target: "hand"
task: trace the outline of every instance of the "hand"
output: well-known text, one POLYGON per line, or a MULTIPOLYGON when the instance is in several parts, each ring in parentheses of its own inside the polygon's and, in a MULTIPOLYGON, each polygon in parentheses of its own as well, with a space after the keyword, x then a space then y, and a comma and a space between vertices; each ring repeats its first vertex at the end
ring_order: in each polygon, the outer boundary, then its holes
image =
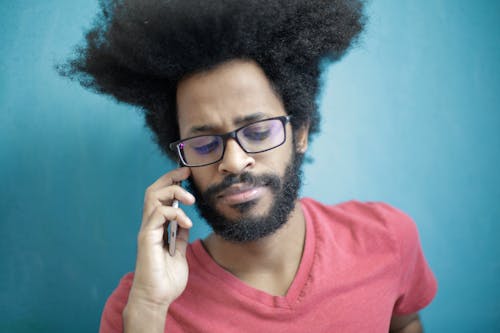
POLYGON ((146 190, 144 204, 142 223, 138 237, 138 251, 134 278, 127 306, 131 304, 166 309, 185 289, 188 276, 188 265, 186 259, 186 250, 188 243, 189 230, 192 226, 192 222, 181 209, 171 207, 174 198, 186 205, 192 205, 196 199, 188 192, 176 184, 188 178, 190 174, 190 169, 184 167, 172 171, 162 176, 146 190), (176 220, 179 226, 177 235, 175 256, 170 256, 167 246, 164 241, 166 234, 166 228, 170 220, 176 220))

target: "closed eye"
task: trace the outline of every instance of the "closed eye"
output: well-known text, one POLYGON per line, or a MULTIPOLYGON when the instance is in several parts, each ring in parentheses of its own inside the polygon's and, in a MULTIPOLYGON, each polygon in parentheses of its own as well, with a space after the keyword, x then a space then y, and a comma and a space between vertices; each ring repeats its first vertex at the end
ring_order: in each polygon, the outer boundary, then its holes
POLYGON ((218 148, 219 146, 219 142, 215 140, 207 144, 195 147, 192 148, 199 154, 208 154, 212 152, 218 148))
POLYGON ((221 140, 214 136, 202 136, 186 140, 185 143, 186 146, 185 149, 190 150, 197 154, 202 155, 211 153, 219 148, 221 144, 221 140))
POLYGON ((244 133, 245 137, 250 140, 256 141, 260 141, 264 140, 268 138, 271 132, 270 130, 265 130, 267 131, 249 131, 244 133))

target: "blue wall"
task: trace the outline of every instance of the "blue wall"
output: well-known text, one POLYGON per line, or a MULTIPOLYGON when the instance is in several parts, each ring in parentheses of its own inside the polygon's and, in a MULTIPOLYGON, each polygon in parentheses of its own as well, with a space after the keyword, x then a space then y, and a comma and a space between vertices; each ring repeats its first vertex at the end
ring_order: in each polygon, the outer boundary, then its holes
MULTIPOLYGON (((500 1, 431 0, 373 1, 369 6, 370 22, 362 44, 342 61, 324 71, 324 91, 320 98, 323 133, 314 140, 310 154, 314 162, 306 166, 303 194, 331 203, 356 198, 364 200, 384 200, 408 212, 417 222, 427 257, 440 283, 436 300, 422 313, 427 332, 500 332, 500 226, 500 172, 500 111, 500 1)), ((91 0, 0 1, 0 236, 0 332, 96 332, 103 304, 121 276, 134 268, 136 233, 139 227, 144 189, 172 166, 152 143, 139 113, 129 107, 95 95, 57 76, 52 65, 67 56, 94 15, 97 5, 91 0)), ((193 237, 203 236, 208 229, 198 222, 193 237)))

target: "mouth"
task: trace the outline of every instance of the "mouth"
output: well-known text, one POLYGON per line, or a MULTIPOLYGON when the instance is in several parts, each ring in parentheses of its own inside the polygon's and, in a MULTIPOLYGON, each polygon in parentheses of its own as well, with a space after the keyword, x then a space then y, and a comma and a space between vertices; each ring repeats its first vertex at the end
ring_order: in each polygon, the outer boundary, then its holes
POLYGON ((218 195, 217 194, 217 199, 221 202, 228 205, 235 205, 254 200, 260 198, 263 194, 265 188, 261 186, 255 186, 244 184, 234 185, 224 190, 218 195))

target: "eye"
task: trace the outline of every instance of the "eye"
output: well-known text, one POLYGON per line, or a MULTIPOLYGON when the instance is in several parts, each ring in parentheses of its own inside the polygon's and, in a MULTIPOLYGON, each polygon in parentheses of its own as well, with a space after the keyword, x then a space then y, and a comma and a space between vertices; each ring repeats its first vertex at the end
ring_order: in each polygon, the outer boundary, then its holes
POLYGON ((244 129, 242 134, 246 137, 244 138, 255 141, 261 141, 266 139, 270 136, 271 132, 271 131, 270 127, 264 124, 262 125, 254 125, 244 129))
POLYGON ((201 138, 197 138, 190 140, 189 141, 189 147, 199 154, 202 155, 208 154, 218 149, 220 145, 220 142, 214 137, 199 137, 201 138))

